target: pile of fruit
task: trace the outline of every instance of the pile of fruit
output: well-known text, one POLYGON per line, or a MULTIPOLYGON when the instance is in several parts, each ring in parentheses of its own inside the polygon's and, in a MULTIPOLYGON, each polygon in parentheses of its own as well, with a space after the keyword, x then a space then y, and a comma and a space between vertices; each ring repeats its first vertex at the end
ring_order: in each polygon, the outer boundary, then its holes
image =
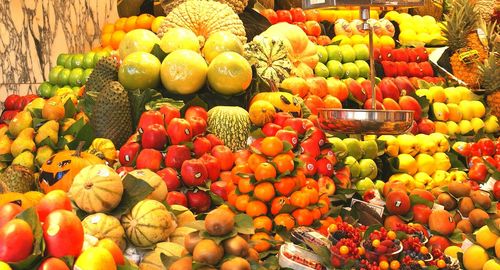
POLYGON ((495 104, 498 87, 494 50, 495 26, 482 27, 487 39, 482 50, 474 38, 460 31, 475 23, 473 5, 465 0, 455 0, 444 24, 431 17, 388 11, 382 19, 374 9, 368 22, 374 29, 376 77, 370 82, 368 36, 355 9, 323 10, 249 10, 248 1, 223 0, 221 1, 160 1, 166 16, 139 15, 120 19, 103 27, 99 48, 89 52, 59 54, 56 67, 51 67, 47 82, 40 84, 38 95, 10 96, 5 100, 0 127, 0 269, 162 270, 193 269, 454 269, 498 269, 500 252, 498 202, 500 195, 500 138, 495 104), (403 135, 326 134, 319 126, 318 115, 322 109, 371 109, 373 99, 377 110, 413 110, 413 126, 403 135), (451 71, 460 81, 441 77, 430 61, 431 46, 448 42, 451 71), (473 66, 458 59, 466 42, 482 64, 473 66), (475 89, 480 84, 485 90, 486 100, 475 89))

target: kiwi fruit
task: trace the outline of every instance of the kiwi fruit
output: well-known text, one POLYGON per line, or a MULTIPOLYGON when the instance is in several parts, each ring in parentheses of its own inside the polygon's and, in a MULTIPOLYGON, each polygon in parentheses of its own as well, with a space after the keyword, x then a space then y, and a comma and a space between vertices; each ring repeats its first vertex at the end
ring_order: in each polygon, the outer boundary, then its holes
POLYGON ((241 257, 245 257, 248 255, 248 251, 249 247, 248 242, 240 236, 238 235, 224 241, 223 244, 224 249, 226 254, 229 254, 235 256, 241 257))
POLYGON ((208 233, 213 236, 221 236, 225 235, 229 233, 233 230, 234 226, 234 214, 231 210, 224 208, 217 208, 208 213, 205 219, 205 227, 208 233))
POLYGON ((464 217, 468 217, 470 212, 475 208, 473 201, 470 197, 465 197, 460 200, 459 205, 458 207, 460 212, 464 217))
POLYGON ((462 220, 462 217, 460 213, 459 212, 455 212, 454 216, 453 214, 453 219, 455 223, 455 224, 462 220))
POLYGON ((467 219, 463 219, 458 222, 456 228, 466 234, 469 234, 473 232, 473 226, 469 220, 467 219))
POLYGON ((193 253, 193 260, 198 262, 207 264, 211 265, 215 265, 221 260, 224 255, 224 249, 220 246, 216 244, 213 240, 209 239, 202 239, 195 247, 193 253))
POLYGON ((441 187, 436 187, 432 189, 431 188, 431 192, 436 199, 442 192, 443 194, 443 189, 442 191, 441 187))
POLYGON ((186 235, 185 236, 184 241, 184 245, 187 251, 192 254, 196 245, 201 241, 200 234, 199 236, 199 231, 194 231, 196 232, 192 232, 186 235))
POLYGON ((179 259, 169 266, 168 270, 191 270, 193 262, 192 257, 184 257, 179 259))
POLYGON ((457 203, 456 201, 450 194, 446 193, 442 193, 438 195, 437 200, 438 204, 443 205, 444 209, 448 211, 455 209, 457 207, 457 203))
POLYGON ((469 196, 469 195, 471 191, 471 187, 470 185, 466 183, 461 183, 456 181, 452 181, 448 186, 448 189, 449 193, 453 195, 454 197, 459 198, 469 196))
POLYGON ((472 225, 476 228, 477 228, 481 227, 485 225, 485 220, 489 219, 489 217, 488 213, 481 209, 477 208, 475 209, 473 209, 469 214, 469 219, 472 225))
POLYGON ((224 262, 221 266, 220 270, 249 270, 251 269, 250 264, 248 261, 240 257, 235 257, 233 258, 228 260, 224 262))
POLYGON ((486 210, 490 208, 491 206, 491 199, 489 195, 490 194, 486 192, 481 190, 477 190, 471 192, 470 196, 474 203, 486 210))
POLYGON ((258 262, 260 258, 259 255, 259 253, 253 248, 249 248, 248 251, 248 256, 245 258, 249 261, 251 261, 258 262))

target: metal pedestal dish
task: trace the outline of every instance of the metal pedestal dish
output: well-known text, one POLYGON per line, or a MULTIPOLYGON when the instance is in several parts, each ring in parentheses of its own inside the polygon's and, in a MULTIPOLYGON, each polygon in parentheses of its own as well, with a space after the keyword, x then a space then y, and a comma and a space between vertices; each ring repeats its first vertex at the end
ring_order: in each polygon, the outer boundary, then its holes
POLYGON ((399 110, 395 111, 383 110, 341 109, 318 109, 318 120, 322 129, 328 132, 335 132, 353 134, 399 134, 404 133, 410 129, 413 121, 413 111, 407 110, 399 110))

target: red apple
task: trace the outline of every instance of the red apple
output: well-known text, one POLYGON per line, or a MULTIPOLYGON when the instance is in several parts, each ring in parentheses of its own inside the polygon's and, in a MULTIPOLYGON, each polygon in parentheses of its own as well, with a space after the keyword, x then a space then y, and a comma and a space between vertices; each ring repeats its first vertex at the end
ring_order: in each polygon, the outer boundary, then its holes
POLYGON ((164 125, 164 119, 162 114, 158 111, 154 111, 150 110, 151 111, 146 111, 141 115, 137 129, 140 133, 141 132, 147 127, 153 124, 157 124, 164 125))
POLYGON ((316 21, 306 21, 305 23, 307 30, 306 34, 312 36, 317 37, 321 35, 321 28, 320 24, 316 21))
POLYGON ((188 207, 188 201, 186 196, 184 193, 177 191, 171 191, 167 193, 167 199, 166 197, 167 204, 172 205, 181 205, 187 207, 188 207))
POLYGON ((483 138, 476 142, 476 144, 480 147, 482 155, 487 156, 494 156, 496 153, 496 146, 494 142, 491 139, 487 138, 483 138))
POLYGON ((150 148, 158 150, 163 150, 167 141, 167 132, 163 124, 152 124, 143 128, 143 133, 141 137, 141 143, 143 148, 150 148))
POLYGON ((483 183, 486 179, 487 173, 488 175, 488 170, 487 166, 483 163, 478 163, 476 164, 475 164, 471 167, 470 168, 468 172, 469 179, 475 181, 479 183, 483 183))
POLYGON ((193 135, 192 134, 192 129, 190 124, 187 120, 179 118, 173 118, 167 128, 167 133, 169 137, 172 144, 179 144, 183 142, 187 142, 191 141, 193 135))
POLYGON ((410 134, 411 132, 414 136, 415 135, 419 134, 418 125, 416 121, 414 120, 413 119, 412 126, 410 128, 410 134))
POLYGON ((213 147, 211 151, 211 154, 219 160, 221 170, 224 171, 231 170, 234 164, 234 157, 232 153, 231 149, 226 146, 222 145, 218 145, 214 147, 213 147))
POLYGON ((409 67, 407 62, 397 61, 399 62, 395 62, 397 70, 397 76, 408 76, 409 74, 409 67))
POLYGON ((286 120, 283 126, 284 128, 289 127, 290 127, 297 132, 298 135, 302 135, 305 134, 306 130, 304 123, 301 118, 290 118, 286 120))
POLYGON ((130 172, 134 170, 134 168, 133 167, 123 166, 116 169, 116 171, 119 175, 120 177, 124 177, 126 175, 130 172))
POLYGON ((317 95, 318 97, 323 98, 328 92, 327 80, 325 78, 321 77, 312 77, 310 78, 306 78, 306 82, 309 87, 309 94, 313 95, 317 95))
POLYGON ((122 166, 132 166, 141 148, 140 144, 136 142, 132 142, 124 145, 120 148, 119 155, 119 161, 122 166))
POLYGON ((408 95, 412 94, 416 89, 415 88, 408 78, 409 77, 399 77, 401 76, 394 78, 394 83, 396 84, 398 88, 400 93, 402 93, 402 95, 408 95))
POLYGON ((215 157, 208 153, 207 153, 200 157, 203 162, 207 170, 208 176, 208 177, 211 181, 215 181, 219 178, 221 170, 221 167, 218 158, 215 157))
POLYGON ((53 190, 46 194, 39 202, 36 206, 36 210, 38 215, 41 222, 44 222, 47 216, 52 212, 56 210, 62 209, 71 211, 72 209, 71 201, 66 192, 59 190, 53 190))
POLYGON ((398 103, 394 100, 390 98, 384 98, 382 104, 386 110, 401 110, 401 108, 398 103))
POLYGON ((159 110, 159 112, 163 115, 164 119, 164 123, 165 127, 168 127, 169 124, 172 119, 181 117, 180 110, 177 108, 173 106, 169 105, 163 105, 159 110))
POLYGON ((409 58, 408 59, 407 49, 405 48, 401 48, 397 49, 393 49, 392 52, 392 53, 394 57, 394 61, 407 62, 408 62, 409 58))
POLYGON ((5 98, 4 104, 5 110, 22 110, 22 108, 20 109, 18 109, 16 105, 21 98, 20 96, 16 94, 12 94, 12 95, 7 96, 6 100, 5 98))
POLYGON ((136 164, 136 168, 139 169, 150 169, 150 170, 155 172, 159 170, 160 168, 163 157, 160 151, 153 149, 142 149, 137 157, 136 164))
POLYGON ((306 18, 306 20, 310 20, 319 22, 321 19, 319 10, 315 9, 308 9, 310 10, 305 10, 306 18))
POLYGON ((308 136, 308 139, 310 139, 316 142, 320 147, 324 145, 326 142, 326 135, 321 129, 317 127, 312 126, 307 128, 306 128, 308 136))
POLYGON ((338 79, 332 78, 328 78, 327 81, 328 93, 333 96, 337 98, 342 102, 344 102, 349 96, 349 91, 345 83, 338 79))
POLYGON ((421 62, 419 63, 419 67, 421 68, 423 75, 423 76, 427 76, 431 77, 434 76, 434 71, 431 64, 430 63, 426 61, 427 62, 421 62))
POLYGON ((419 133, 426 134, 430 134, 435 132, 435 123, 431 120, 427 118, 423 118, 419 123, 418 121, 418 127, 419 133))
POLYGON ((334 194, 336 189, 335 183, 334 182, 332 178, 325 176, 323 176, 318 179, 318 183, 319 189, 320 194, 325 194, 329 196, 334 194))
POLYGON ((195 212, 196 213, 201 213, 205 212, 209 209, 211 205, 211 201, 210 197, 207 192, 201 190, 197 190, 193 191, 190 190, 186 192, 187 202, 188 200, 189 209, 195 212))
POLYGON ((185 113, 185 117, 184 118, 188 120, 192 117, 194 116, 199 117, 207 121, 208 117, 208 113, 207 113, 206 109, 200 106, 190 106, 186 111, 185 113))
POLYGON ((409 72, 409 76, 418 77, 420 78, 424 76, 423 71, 419 65, 415 62, 411 62, 408 64, 409 72))
POLYGON ((402 110, 413 110, 414 112, 414 118, 417 122, 418 121, 421 119, 422 109, 420 105, 416 99, 410 96, 401 96, 399 100, 399 104, 402 110))
POLYGON ((364 103, 366 101, 367 97, 366 91, 363 88, 359 82, 351 78, 349 78, 344 81, 351 94, 349 98, 353 98, 358 102, 364 103))
POLYGON ((301 154, 300 156, 299 154, 299 159, 303 164, 303 169, 306 176, 313 176, 316 174, 317 168, 316 163, 316 159, 313 157, 307 154, 301 154))
POLYGON ((164 162, 167 167, 171 167, 178 170, 182 167, 183 162, 190 159, 191 157, 191 152, 189 148, 185 145, 172 145, 167 148, 167 151, 165 157, 164 162))
POLYGON ((433 235, 433 236, 429 238, 428 245, 431 249, 438 249, 442 251, 443 251, 448 247, 451 245, 450 241, 445 237, 437 235, 433 235))
POLYGON ((298 143, 298 136, 296 131, 288 130, 282 129, 284 130, 279 130, 276 134, 276 138, 277 136, 280 140, 289 142, 293 147, 294 149, 298 143))
POLYGON ((414 51, 417 56, 416 62, 424 62, 428 61, 428 56, 429 56, 427 51, 425 47, 417 47, 412 49, 414 50, 414 51))
POLYGON ((385 60, 381 62, 385 77, 394 77, 398 76, 398 68, 396 63, 391 61, 387 61, 385 60))
POLYGON ((304 97, 309 93, 309 86, 304 78, 293 76, 294 77, 289 77, 283 80, 280 86, 282 88, 291 92, 292 94, 297 95, 303 98, 304 97))
POLYGON ((317 174, 321 176, 325 176, 332 177, 334 172, 333 163, 327 158, 324 157, 317 160, 316 164, 317 170, 317 174))
POLYGON ((290 12, 292 16, 292 20, 295 22, 305 22, 306 20, 306 15, 303 9, 301 8, 292 8, 291 7, 290 12))
POLYGON ((497 201, 500 200, 500 181, 496 181, 493 188, 493 194, 495 198, 497 201))
MULTIPOLYGON (((370 98, 365 101, 363 108, 368 110, 373 109, 372 103, 372 99, 370 98)), ((378 110, 385 110, 385 108, 383 104, 377 100, 375 102, 375 109, 378 110)))
POLYGON ((331 44, 331 40, 330 37, 329 37, 325 35, 320 35, 317 39, 317 41, 318 45, 322 46, 326 46, 330 44, 331 44))
POLYGON ((287 119, 293 118, 293 117, 290 113, 286 112, 279 112, 274 115, 273 122, 274 123, 282 127, 284 127, 284 124, 287 119))
POLYGON ((262 131, 266 137, 274 136, 282 127, 280 125, 270 122, 268 123, 267 123, 262 127, 262 131))
POLYGON ((310 156, 314 158, 316 158, 319 156, 320 152, 320 148, 317 142, 311 139, 306 139, 300 143, 301 154, 305 154, 310 156))
POLYGON ((203 154, 208 153, 210 152, 212 147, 211 143, 209 139, 205 137, 201 137, 199 136, 195 138, 193 142, 193 152, 194 152, 196 157, 201 157, 203 154))
POLYGON ((382 61, 394 61, 393 49, 389 47, 383 47, 381 48, 380 49, 380 57, 382 61))
POLYGON ((0 228, 5 224, 16 217, 16 215, 17 215, 23 211, 22 207, 19 205, 15 203, 7 203, 1 206, 0 207, 0 228))
POLYGON ((218 145, 224 145, 224 142, 219 138, 215 135, 213 134, 207 134, 206 137, 210 141, 212 148, 218 145))
POLYGON ((190 118, 186 118, 188 122, 189 122, 192 129, 192 136, 194 137, 199 135, 203 135, 206 131, 207 127, 207 123, 206 120, 200 117, 196 116, 191 116, 190 118))
POLYGON ((179 189, 181 185, 181 181, 177 171, 173 168, 172 167, 168 167, 163 169, 156 172, 163 180, 165 182, 168 191, 174 191, 179 189))
POLYGON ((275 24, 278 23, 278 16, 274 10, 272 9, 265 9, 260 12, 261 16, 262 14, 271 24, 275 24))
POLYGON ((286 22, 291 24, 293 20, 290 11, 286 10, 279 10, 276 12, 278 17, 278 22, 286 22))
POLYGON ((208 172, 203 161, 199 159, 191 159, 183 162, 181 169, 181 176, 184 183, 189 186, 199 186, 203 185, 208 178, 208 172))
MULTIPOLYGON (((366 94, 368 99, 371 99, 372 97, 372 91, 371 84, 370 80, 363 80, 365 81, 361 82, 361 86, 362 86, 366 94)), ((379 86, 375 85, 375 91, 376 95, 375 96, 377 101, 382 102, 383 100, 383 94, 379 86)))
POLYGON ((210 186, 210 191, 219 196, 225 201, 229 200, 228 199, 227 188, 227 182, 220 180, 222 181, 217 181, 213 182, 210 186))

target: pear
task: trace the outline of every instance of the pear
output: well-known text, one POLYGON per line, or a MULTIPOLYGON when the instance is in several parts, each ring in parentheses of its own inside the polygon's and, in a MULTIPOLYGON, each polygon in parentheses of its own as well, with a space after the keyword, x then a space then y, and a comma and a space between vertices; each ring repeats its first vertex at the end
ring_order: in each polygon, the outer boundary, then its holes
POLYGON ((35 137, 35 140, 36 144, 40 144, 44 139, 49 138, 55 144, 57 144, 58 140, 58 136, 59 124, 58 122, 54 120, 50 120, 44 124, 38 129, 37 134, 35 137))
POLYGON ((5 125, 1 127, 0 130, 0 137, 2 137, 8 130, 8 126, 5 125))
POLYGON ((40 166, 45 163, 46 160, 51 157, 54 153, 53 149, 46 145, 39 148, 38 147, 37 153, 35 159, 38 165, 40 166))
POLYGON ((4 135, 0 136, 0 155, 9 154, 11 153, 11 149, 12 141, 5 133, 4 135))
POLYGON ((24 151, 15 157, 11 164, 14 164, 21 165, 31 170, 32 171, 34 171, 35 167, 34 166, 34 158, 35 158, 32 152, 26 151, 24 151))
POLYGON ((27 111, 33 113, 36 111, 34 110, 42 110, 45 104, 46 100, 43 98, 37 98, 33 100, 30 103, 25 106, 24 111, 27 111))
POLYGON ((374 159, 378 157, 378 146, 376 141, 374 140, 370 140, 368 141, 362 141, 361 144, 363 152, 363 158, 366 159, 374 159))
POLYGON ((497 117, 493 115, 492 115, 484 121, 484 131, 487 133, 497 133, 500 128, 499 122, 497 117))
POLYGON ((437 152, 448 152, 450 149, 450 145, 448 140, 444 134, 438 133, 433 133, 429 135, 432 140, 437 144, 437 152))
POLYGON ((32 125, 33 120, 30 112, 26 111, 22 111, 18 113, 17 113, 15 117, 13 118, 9 124, 9 131, 12 135, 17 137, 21 132, 22 131, 33 126, 32 125))
POLYGON ((26 150, 32 152, 36 151, 36 146, 34 140, 33 142, 34 136, 34 129, 32 128, 29 128, 22 130, 17 137, 12 143, 11 148, 11 152, 14 157, 16 157, 24 151, 26 150))

